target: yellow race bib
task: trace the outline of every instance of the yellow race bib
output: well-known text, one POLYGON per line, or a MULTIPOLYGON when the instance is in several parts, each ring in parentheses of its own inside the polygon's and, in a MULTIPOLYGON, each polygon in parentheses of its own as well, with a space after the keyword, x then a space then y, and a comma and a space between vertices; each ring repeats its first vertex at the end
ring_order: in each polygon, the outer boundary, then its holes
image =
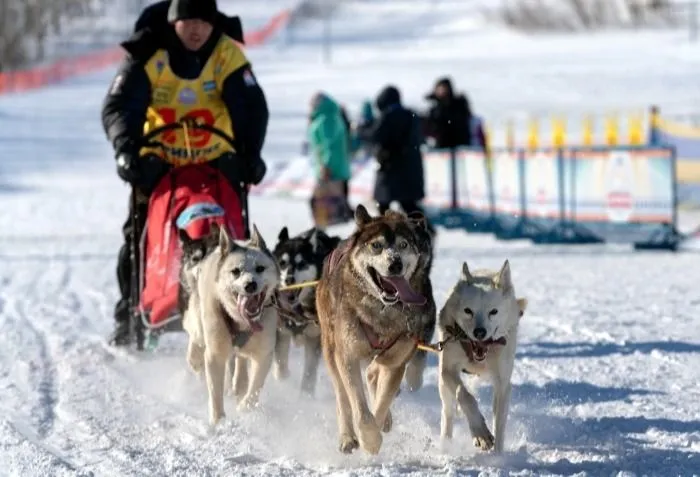
POLYGON ((228 142, 212 133, 192 127, 192 123, 213 126, 232 138, 235 136, 227 109, 221 97, 223 82, 229 75, 247 63, 247 59, 236 43, 228 36, 222 35, 198 78, 191 80, 185 80, 175 75, 169 64, 167 50, 158 50, 144 66, 151 85, 151 102, 147 110, 144 134, 162 126, 184 120, 188 127, 167 131, 157 135, 151 140, 165 147, 142 148, 141 154, 154 153, 175 166, 208 162, 219 157, 226 152, 235 152, 228 142))

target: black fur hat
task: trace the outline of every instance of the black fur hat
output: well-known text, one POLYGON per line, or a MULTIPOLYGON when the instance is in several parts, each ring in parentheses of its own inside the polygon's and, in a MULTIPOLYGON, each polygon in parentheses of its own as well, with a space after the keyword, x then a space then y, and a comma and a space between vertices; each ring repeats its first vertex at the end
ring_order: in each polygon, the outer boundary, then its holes
POLYGON ((172 23, 179 20, 198 19, 214 24, 218 13, 216 0, 172 0, 168 12, 168 22, 172 23))

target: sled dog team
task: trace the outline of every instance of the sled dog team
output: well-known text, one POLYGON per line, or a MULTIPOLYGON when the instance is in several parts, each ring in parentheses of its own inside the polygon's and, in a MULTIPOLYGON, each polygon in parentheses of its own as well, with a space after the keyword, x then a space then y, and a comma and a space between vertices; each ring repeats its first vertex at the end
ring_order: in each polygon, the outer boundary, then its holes
POLYGON ((455 402, 466 417, 475 446, 483 450, 503 451, 519 322, 527 302, 516 297, 507 260, 499 271, 472 270, 464 263, 458 280, 438 315, 429 275, 432 262, 432 240, 423 217, 410 217, 392 210, 373 218, 361 204, 355 211, 356 230, 344 241, 314 228, 291 238, 286 227, 280 231, 275 249, 269 248, 255 225, 249 241, 233 241, 224 228, 214 231, 207 240, 191 240, 181 232, 183 252, 181 277, 185 294, 182 324, 189 336, 186 360, 193 371, 207 379, 210 425, 216 425, 224 416, 224 393, 235 395, 239 411, 254 407, 272 365, 277 380, 289 377, 288 354, 292 342, 305 348, 301 390, 313 394, 320 360, 323 355, 335 392, 340 452, 349 453, 360 447, 370 454, 378 454, 382 444, 382 434, 392 429, 391 407, 404 377, 409 390, 420 389, 426 358, 426 348, 437 326, 439 344, 430 346, 439 353, 439 391, 442 404, 441 437, 451 439, 455 402), (494 388, 492 433, 488 427, 476 401, 459 376, 461 372, 490 377, 494 388), (317 286, 307 286, 307 282, 318 280, 317 286), (366 365, 366 381, 361 375, 366 365))

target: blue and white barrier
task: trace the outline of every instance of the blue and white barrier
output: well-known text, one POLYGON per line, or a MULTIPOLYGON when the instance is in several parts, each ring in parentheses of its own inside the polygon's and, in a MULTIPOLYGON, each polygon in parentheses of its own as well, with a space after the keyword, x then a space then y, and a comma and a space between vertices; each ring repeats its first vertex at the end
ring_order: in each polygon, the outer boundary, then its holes
MULTIPOLYGON (((425 193, 424 206, 433 223, 448 228, 460 228, 472 233, 492 233, 500 239, 529 239, 536 243, 632 243, 639 248, 676 248, 679 238, 677 232, 676 153, 673 147, 571 147, 559 149, 495 149, 489 161, 481 151, 465 148, 453 150, 431 150, 424 153, 425 193)), ((313 174, 307 157, 300 157, 271 170, 263 184, 252 190, 255 194, 309 198, 314 184, 313 174)), ((371 202, 375 171, 375 161, 369 160, 353 164, 353 175, 350 185, 352 202, 371 202)))

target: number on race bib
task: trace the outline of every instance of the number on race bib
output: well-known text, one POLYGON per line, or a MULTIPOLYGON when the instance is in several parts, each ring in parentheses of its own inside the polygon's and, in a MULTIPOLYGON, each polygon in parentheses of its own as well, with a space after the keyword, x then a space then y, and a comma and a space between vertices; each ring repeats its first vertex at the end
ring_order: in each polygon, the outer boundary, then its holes
MULTIPOLYGON (((189 112, 180 119, 193 122, 200 125, 205 124, 205 125, 214 126, 215 120, 213 113, 207 109, 198 109, 189 112)), ((195 128, 189 128, 188 131, 192 146, 198 148, 205 147, 209 142, 212 136, 211 132, 195 128)), ((173 108, 161 108, 157 110, 158 114, 166 124, 177 123, 176 110, 173 108)), ((176 131, 168 131, 163 134, 163 142, 171 145, 176 142, 176 131)))

